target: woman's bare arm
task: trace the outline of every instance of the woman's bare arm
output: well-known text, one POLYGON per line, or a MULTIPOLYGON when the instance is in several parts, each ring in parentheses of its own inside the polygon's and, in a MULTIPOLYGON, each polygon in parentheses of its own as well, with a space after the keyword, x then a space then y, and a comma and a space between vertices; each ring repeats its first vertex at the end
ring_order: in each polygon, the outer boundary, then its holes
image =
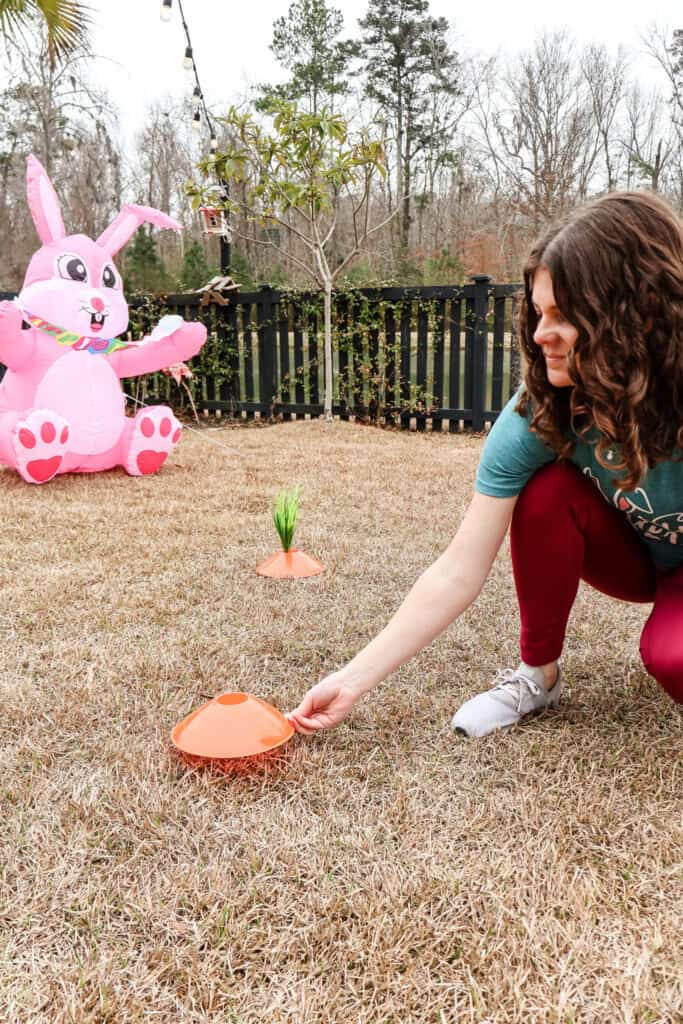
POLYGON ((448 547, 418 579, 386 627, 345 666, 310 689, 298 707, 290 713, 291 720, 301 732, 311 732, 338 724, 346 715, 358 698, 425 647, 471 605, 481 591, 510 524, 517 498, 494 498, 475 492, 457 533, 448 547))

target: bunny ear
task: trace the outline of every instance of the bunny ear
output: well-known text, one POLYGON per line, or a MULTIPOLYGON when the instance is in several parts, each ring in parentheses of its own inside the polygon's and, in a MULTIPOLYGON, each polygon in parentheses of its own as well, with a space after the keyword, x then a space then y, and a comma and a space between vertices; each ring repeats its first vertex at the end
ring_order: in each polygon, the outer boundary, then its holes
POLYGON ((104 248, 112 255, 116 253, 127 243, 138 228, 144 223, 148 222, 164 228, 182 230, 182 225, 158 210, 148 207, 126 204, 112 223, 97 240, 97 244, 104 248))
POLYGON ((45 244, 56 241, 64 237, 66 233, 64 227, 58 198, 44 168, 34 155, 30 154, 28 158, 27 165, 27 194, 30 211, 40 239, 45 244))

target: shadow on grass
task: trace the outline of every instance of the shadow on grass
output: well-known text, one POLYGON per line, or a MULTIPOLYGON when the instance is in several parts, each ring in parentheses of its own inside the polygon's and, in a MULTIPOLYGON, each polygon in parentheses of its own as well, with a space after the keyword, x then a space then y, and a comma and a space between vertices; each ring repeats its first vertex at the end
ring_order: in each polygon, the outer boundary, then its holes
POLYGON ((184 776, 205 777, 212 780, 231 779, 276 783, 283 781, 291 781, 292 773, 298 766, 301 759, 296 747, 283 750, 279 748, 249 757, 235 758, 207 758, 186 754, 169 744, 168 753, 178 778, 184 776))

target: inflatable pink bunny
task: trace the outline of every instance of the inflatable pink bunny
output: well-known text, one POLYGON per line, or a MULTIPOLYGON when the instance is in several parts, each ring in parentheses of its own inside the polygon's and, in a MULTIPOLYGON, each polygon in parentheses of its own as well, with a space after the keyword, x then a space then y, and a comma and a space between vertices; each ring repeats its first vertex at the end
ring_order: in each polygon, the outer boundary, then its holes
POLYGON ((144 407, 134 418, 126 417, 120 378, 156 371, 195 356, 206 340, 206 328, 200 323, 185 323, 180 316, 165 316, 149 337, 129 344, 116 339, 128 327, 128 309, 113 258, 143 222, 180 230, 181 225, 156 209, 127 204, 96 242, 83 235, 66 236, 57 196, 39 160, 28 157, 27 188, 30 211, 43 245, 30 261, 21 293, 13 302, 0 302, 0 361, 8 368, 0 387, 0 462, 15 468, 28 483, 44 483, 58 474, 73 472, 98 472, 121 464, 130 475, 156 473, 180 438, 181 428, 170 409, 163 406, 144 407))

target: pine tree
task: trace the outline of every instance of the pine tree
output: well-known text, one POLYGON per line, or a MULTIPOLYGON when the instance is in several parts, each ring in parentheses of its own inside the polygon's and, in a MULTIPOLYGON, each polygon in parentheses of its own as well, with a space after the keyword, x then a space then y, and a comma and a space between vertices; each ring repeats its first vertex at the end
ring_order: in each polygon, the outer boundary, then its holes
POLYGON ((318 114, 323 104, 334 109, 334 100, 348 91, 348 81, 345 76, 353 53, 353 44, 337 40, 343 28, 343 16, 340 10, 327 5, 326 0, 296 0, 290 6, 287 15, 275 20, 271 48, 278 62, 292 73, 290 81, 276 86, 262 85, 257 108, 264 109, 275 99, 298 102, 305 101, 302 105, 312 114, 318 114))
POLYGON ((154 236, 142 227, 136 233, 126 252, 124 283, 127 292, 154 293, 164 291, 168 285, 168 279, 164 265, 159 255, 154 236))
POLYGON ((427 149, 439 141, 437 137, 442 131, 442 123, 436 113, 438 107, 437 98, 455 98, 459 93, 459 64, 457 54, 450 49, 447 39, 448 21, 430 16, 428 0, 370 0, 367 16, 358 22, 364 34, 358 44, 358 52, 364 56, 365 90, 367 97, 376 103, 387 122, 395 145, 396 173, 396 198, 402 205, 399 223, 399 244, 401 260, 407 259, 412 206, 411 193, 414 189, 417 171, 427 149))
POLYGON ((195 240, 188 247, 185 251, 180 281, 183 290, 195 290, 206 284, 218 272, 209 267, 201 244, 195 240))

